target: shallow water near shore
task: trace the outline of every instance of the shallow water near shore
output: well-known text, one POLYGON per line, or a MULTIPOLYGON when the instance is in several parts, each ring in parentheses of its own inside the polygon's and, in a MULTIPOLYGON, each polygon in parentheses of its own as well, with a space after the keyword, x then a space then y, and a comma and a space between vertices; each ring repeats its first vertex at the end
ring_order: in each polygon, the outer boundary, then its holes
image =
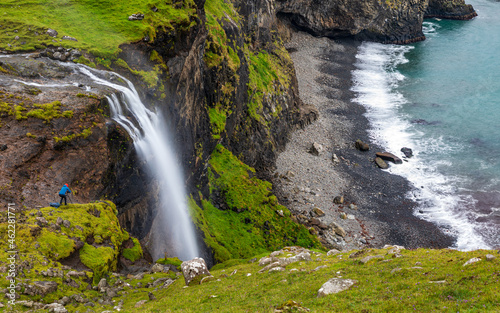
POLYGON ((356 68, 353 73, 353 90, 356 95, 354 101, 364 106, 367 111, 366 115, 370 123, 370 136, 374 142, 384 147, 390 152, 403 156, 400 149, 406 147, 412 148, 415 155, 401 165, 391 166, 390 172, 407 178, 416 188, 407 195, 419 204, 414 214, 424 219, 438 224, 445 232, 453 234, 456 238, 455 248, 463 250, 500 247, 500 126, 500 60, 497 56, 500 46, 500 2, 484 0, 470 1, 480 16, 470 21, 455 21, 432 19, 424 21, 424 30, 426 41, 407 46, 384 45, 375 43, 363 43, 358 50, 356 68))

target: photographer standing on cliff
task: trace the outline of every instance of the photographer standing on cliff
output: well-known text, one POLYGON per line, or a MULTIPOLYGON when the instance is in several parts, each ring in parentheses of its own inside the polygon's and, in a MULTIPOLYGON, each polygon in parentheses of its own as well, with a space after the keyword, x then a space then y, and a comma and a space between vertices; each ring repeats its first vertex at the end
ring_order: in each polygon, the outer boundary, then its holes
POLYGON ((66 206, 67 204, 67 197, 66 195, 68 192, 71 193, 73 192, 69 189, 68 184, 65 184, 62 188, 59 193, 60 198, 61 197, 60 201, 60 205, 62 205, 62 204, 63 198, 66 206))

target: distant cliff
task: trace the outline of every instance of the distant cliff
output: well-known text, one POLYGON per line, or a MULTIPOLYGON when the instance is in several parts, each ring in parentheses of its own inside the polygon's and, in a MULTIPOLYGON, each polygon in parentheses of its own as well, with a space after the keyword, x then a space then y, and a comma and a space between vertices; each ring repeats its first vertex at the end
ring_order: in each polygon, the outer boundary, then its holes
POLYGON ((388 43, 405 44, 425 39, 422 29, 422 24, 424 17, 437 17, 459 19, 470 19, 477 15, 471 5, 466 5, 463 0, 371 0, 355 0, 351 1, 341 0, 332 1, 328 0, 276 0, 276 9, 278 16, 299 28, 318 36, 325 36, 333 38, 352 37, 362 40, 370 40, 388 43))

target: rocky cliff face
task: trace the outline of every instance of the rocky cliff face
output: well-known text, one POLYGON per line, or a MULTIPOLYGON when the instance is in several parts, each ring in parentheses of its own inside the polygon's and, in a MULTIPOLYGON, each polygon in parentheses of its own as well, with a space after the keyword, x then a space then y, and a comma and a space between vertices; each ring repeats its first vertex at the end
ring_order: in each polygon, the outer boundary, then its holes
POLYGON ((430 18, 435 17, 449 19, 466 20, 474 18, 477 14, 473 9, 472 5, 465 4, 465 2, 460 0, 453 0, 445 1, 433 0, 429 0, 429 4, 425 12, 425 18, 430 18))
POLYGON ((422 30, 422 22, 424 17, 438 17, 461 19, 469 19, 476 16, 472 6, 465 5, 464 1, 422 0, 404 0, 400 1, 392 0, 381 1, 377 0, 333 1, 311 0, 296 0, 290 1, 276 0, 276 9, 279 16, 301 29, 305 30, 317 36, 326 36, 334 38, 347 37, 352 37, 363 40, 372 40, 387 43, 405 44, 425 39, 422 30))
MULTIPOLYGON (((277 154, 284 146, 291 131, 315 120, 317 112, 299 99, 293 64, 283 44, 287 29, 280 24, 280 18, 320 36, 339 37, 349 36, 386 42, 405 43, 423 39, 421 29, 424 12, 429 16, 440 14, 445 8, 466 7, 457 2, 440 2, 421 0, 380 2, 373 0, 348 2, 299 0, 293 1, 252 0, 248 1, 198 0, 182 0, 144 13, 172 17, 171 21, 151 22, 151 26, 141 41, 120 45, 121 52, 110 59, 85 54, 76 60, 91 66, 116 71, 133 80, 145 102, 162 110, 170 125, 178 154, 183 166, 193 209, 197 215, 200 237, 222 259, 256 254, 254 250, 239 255, 226 250, 223 235, 215 239, 214 233, 226 234, 206 227, 209 222, 230 215, 242 226, 236 237, 251 233, 261 249, 270 249, 301 241, 305 245, 317 244, 304 231, 290 224, 289 212, 278 204, 271 192, 272 186, 258 179, 266 176, 277 154), (245 192, 255 187, 255 194, 247 201, 245 192), (282 230, 293 228, 297 236, 287 236, 282 230), (232 175, 241 170, 241 176, 232 175)), ((57 199, 57 193, 62 184, 68 183, 78 191, 75 201, 84 202, 101 197, 113 200, 117 205, 121 225, 151 247, 155 244, 150 237, 152 233, 162 234, 158 184, 147 175, 126 132, 110 120, 104 96, 116 92, 105 88, 87 91, 77 84, 56 89, 34 88, 14 81, 20 79, 36 83, 40 75, 57 83, 71 83, 73 73, 47 58, 29 59, 23 57, 11 63, 7 59, 0 59, 1 124, 1 198, 5 203, 12 201, 28 207, 43 206, 57 199)), ((42 54, 64 61, 65 50, 42 54)), ((448 15, 460 16, 462 11, 450 9, 448 15)), ((50 40, 51 44, 58 45, 58 41, 50 40)))

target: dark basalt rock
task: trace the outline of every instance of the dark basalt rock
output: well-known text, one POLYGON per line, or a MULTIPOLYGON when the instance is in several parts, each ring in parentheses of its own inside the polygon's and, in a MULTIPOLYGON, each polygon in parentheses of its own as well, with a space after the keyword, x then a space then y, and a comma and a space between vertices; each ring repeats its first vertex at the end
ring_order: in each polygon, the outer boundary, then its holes
POLYGON ((434 18, 432 17, 440 18, 460 20, 468 20, 473 18, 477 16, 477 14, 472 6, 472 5, 465 4, 464 0, 449 0, 445 1, 439 0, 429 0, 429 4, 425 12, 424 18, 434 18))
POLYGON ((413 152, 411 148, 403 147, 401 150, 401 152, 406 156, 404 157, 411 158, 413 156, 413 152))
POLYGON ((296 27, 311 33, 316 36, 324 36, 333 38, 352 37, 362 40, 371 40, 385 43, 406 44, 426 39, 422 31, 422 24, 425 12, 425 17, 437 17, 455 19, 470 19, 477 15, 471 5, 466 5, 463 0, 410 0, 396 1, 338 0, 276 0, 276 10, 280 18, 288 21, 296 27))

